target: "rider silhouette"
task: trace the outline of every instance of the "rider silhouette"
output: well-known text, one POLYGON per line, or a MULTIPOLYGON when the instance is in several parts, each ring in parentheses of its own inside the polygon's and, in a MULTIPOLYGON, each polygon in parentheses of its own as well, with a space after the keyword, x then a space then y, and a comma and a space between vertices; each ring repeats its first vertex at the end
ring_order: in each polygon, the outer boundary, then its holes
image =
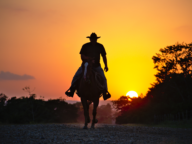
MULTIPOLYGON (((105 87, 102 93, 103 93, 103 96, 104 100, 105 100, 111 97, 111 96, 107 90, 107 84, 106 77, 105 77, 103 69, 101 68, 100 61, 100 54, 102 55, 105 66, 104 70, 107 72, 108 70, 107 62, 106 53, 105 49, 102 44, 98 43, 97 44, 97 39, 101 37, 96 37, 98 36, 94 33, 91 34, 91 35, 86 38, 89 38, 90 40, 90 42, 83 45, 80 52, 82 61, 91 60, 93 64, 93 69, 100 74, 105 81, 105 87)), ((72 98, 76 89, 76 83, 81 77, 82 71, 82 67, 80 66, 72 80, 71 87, 64 93, 68 96, 72 98)))

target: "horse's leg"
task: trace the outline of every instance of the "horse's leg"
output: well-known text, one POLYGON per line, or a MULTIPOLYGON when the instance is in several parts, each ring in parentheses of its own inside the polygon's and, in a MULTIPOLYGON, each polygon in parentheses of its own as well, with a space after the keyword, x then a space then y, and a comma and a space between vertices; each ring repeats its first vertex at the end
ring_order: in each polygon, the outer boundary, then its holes
POLYGON ((85 125, 84 125, 83 129, 87 129, 88 127, 87 128, 88 122, 88 110, 87 103, 86 99, 85 99, 81 97, 81 101, 83 106, 84 112, 85 121, 85 125))
POLYGON ((93 118, 91 128, 95 128, 95 123, 99 122, 98 121, 96 118, 97 108, 99 103, 99 99, 95 101, 94 102, 93 112, 92 115, 93 113, 93 118))
POLYGON ((89 109, 89 105, 92 104, 88 101, 86 101, 87 108, 88 114, 87 119, 87 123, 91 123, 90 122, 89 109))

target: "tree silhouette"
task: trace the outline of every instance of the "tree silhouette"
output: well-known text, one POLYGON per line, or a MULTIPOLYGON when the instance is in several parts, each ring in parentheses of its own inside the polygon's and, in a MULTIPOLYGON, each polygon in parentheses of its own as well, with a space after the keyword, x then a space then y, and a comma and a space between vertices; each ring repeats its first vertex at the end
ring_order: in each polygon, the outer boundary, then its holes
POLYGON ((153 68, 157 69, 158 73, 155 75, 157 79, 158 82, 162 82, 164 80, 168 77, 169 79, 170 74, 177 74, 182 73, 185 75, 183 76, 191 75, 192 73, 192 43, 188 44, 178 44, 170 46, 165 47, 160 49, 160 53, 157 53, 155 57, 154 55, 152 58, 155 65, 155 67, 153 68))
POLYGON ((152 84, 144 98, 136 98, 129 101, 124 97, 120 97, 117 101, 113 102, 117 110, 120 110, 121 114, 116 118, 116 123, 150 123, 155 121, 153 120, 161 121, 166 119, 166 117, 173 120, 179 119, 190 118, 190 114, 192 109, 192 53, 192 43, 188 44, 178 44, 170 46, 160 49, 160 53, 158 53, 154 56, 152 58, 155 66, 154 67, 157 71, 156 77, 156 81, 152 84))
POLYGON ((4 115, 5 107, 5 103, 8 97, 4 94, 2 92, 0 95, 0 122, 4 121, 4 115))
POLYGON ((127 96, 122 96, 117 100, 112 101, 113 105, 116 110, 121 112, 122 114, 125 110, 126 112, 129 107, 130 103, 130 102, 127 96))
POLYGON ((36 95, 32 94, 28 97, 23 97, 25 96, 18 98, 14 97, 7 99, 7 98, 4 94, 0 94, 0 122, 5 123, 17 123, 15 124, 24 123, 53 123, 51 122, 57 123, 76 122, 77 118, 77 109, 75 105, 69 104, 63 99, 56 99, 45 101, 42 99, 35 99, 36 95))

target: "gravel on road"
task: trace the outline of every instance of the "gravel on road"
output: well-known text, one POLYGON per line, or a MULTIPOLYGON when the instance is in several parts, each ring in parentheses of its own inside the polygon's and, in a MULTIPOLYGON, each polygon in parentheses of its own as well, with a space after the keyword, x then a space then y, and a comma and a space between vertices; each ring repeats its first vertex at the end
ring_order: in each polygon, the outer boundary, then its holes
POLYGON ((88 129, 86 130, 82 129, 83 124, 31 124, 27 125, 0 125, 0 144, 66 144, 64 143, 73 144, 114 144, 172 144, 192 144, 192 129, 188 129, 166 128, 151 127, 137 126, 131 126, 113 125, 97 124, 95 129, 88 129))

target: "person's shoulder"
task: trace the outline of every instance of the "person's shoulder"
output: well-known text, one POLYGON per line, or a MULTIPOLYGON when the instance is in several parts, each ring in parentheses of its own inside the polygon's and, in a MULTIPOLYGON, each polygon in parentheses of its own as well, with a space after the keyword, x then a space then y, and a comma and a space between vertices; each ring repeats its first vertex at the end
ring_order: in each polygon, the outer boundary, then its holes
POLYGON ((97 42, 97 45, 100 47, 104 47, 103 44, 97 42))
POLYGON ((88 42, 82 45, 85 46, 85 47, 91 44, 89 43, 91 42, 88 42))

